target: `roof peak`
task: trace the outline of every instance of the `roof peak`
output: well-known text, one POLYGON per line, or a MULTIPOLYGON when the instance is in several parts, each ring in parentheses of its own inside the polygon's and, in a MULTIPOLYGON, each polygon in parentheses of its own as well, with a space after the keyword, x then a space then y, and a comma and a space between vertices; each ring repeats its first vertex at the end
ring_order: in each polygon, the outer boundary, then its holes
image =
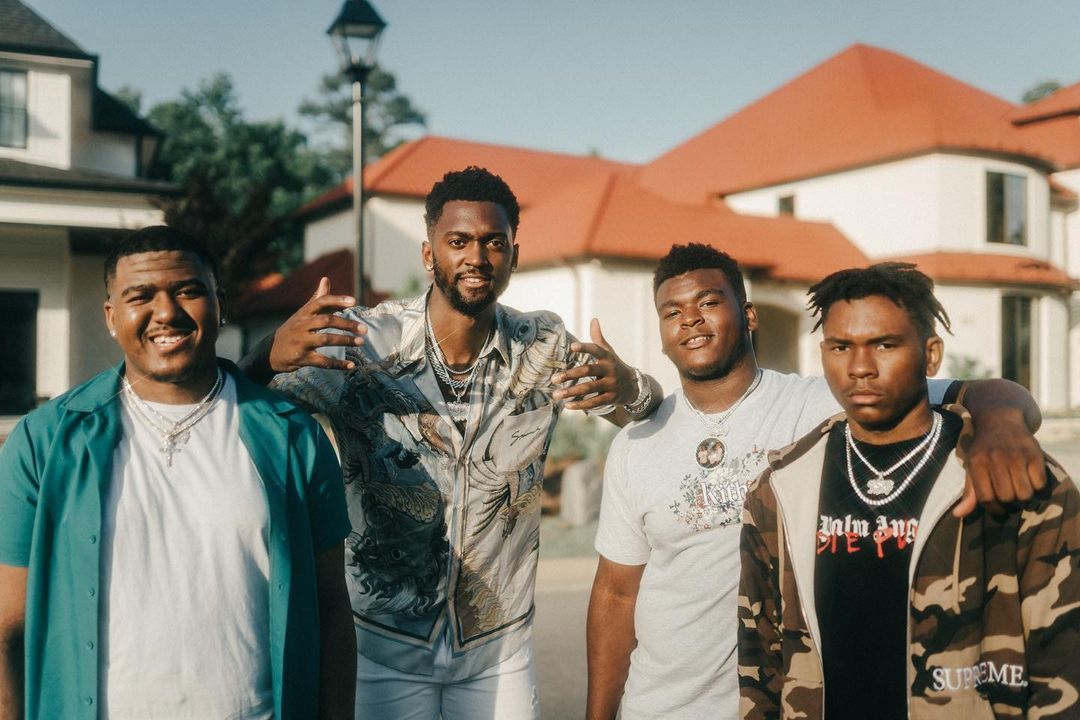
POLYGON ((19 0, 0 0, 0 49, 10 50, 54 57, 71 57, 93 59, 92 55, 83 50, 79 45, 29 6, 19 0))

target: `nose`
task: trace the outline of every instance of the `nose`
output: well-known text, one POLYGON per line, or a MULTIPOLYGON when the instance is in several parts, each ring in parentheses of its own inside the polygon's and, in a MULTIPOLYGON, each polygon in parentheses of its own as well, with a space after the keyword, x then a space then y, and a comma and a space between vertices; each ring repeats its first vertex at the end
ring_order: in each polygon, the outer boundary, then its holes
POLYGON ((472 268, 484 269, 490 268, 491 264, 488 254, 488 250, 486 244, 481 241, 473 241, 468 243, 467 248, 467 253, 465 259, 465 263, 472 268))
POLYGON ((684 310, 681 317, 681 325, 687 328, 694 327, 694 326, 703 322, 703 318, 696 304, 684 310))
POLYGON ((179 317, 183 315, 183 311, 170 292, 159 292, 154 295, 152 313, 152 318, 155 323, 163 325, 170 325, 179 317))
POLYGON ((873 353, 873 348, 867 347, 857 347, 852 349, 849 356, 848 369, 849 376, 854 379, 862 379, 877 377, 876 366, 873 353))

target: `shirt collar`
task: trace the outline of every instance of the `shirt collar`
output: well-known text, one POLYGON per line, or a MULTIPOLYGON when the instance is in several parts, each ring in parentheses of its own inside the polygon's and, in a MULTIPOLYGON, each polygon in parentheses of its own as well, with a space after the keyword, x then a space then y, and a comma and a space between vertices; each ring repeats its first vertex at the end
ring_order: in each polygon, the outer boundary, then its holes
MULTIPOLYGON (((415 362, 419 371, 426 362, 426 331, 427 303, 433 290, 430 285, 428 291, 418 296, 407 305, 403 314, 400 350, 400 358, 403 363, 415 362)), ((509 330, 505 311, 501 304, 496 304, 495 322, 496 330, 481 350, 479 357, 483 357, 493 352, 498 354, 504 364, 509 366, 510 350, 509 330)))

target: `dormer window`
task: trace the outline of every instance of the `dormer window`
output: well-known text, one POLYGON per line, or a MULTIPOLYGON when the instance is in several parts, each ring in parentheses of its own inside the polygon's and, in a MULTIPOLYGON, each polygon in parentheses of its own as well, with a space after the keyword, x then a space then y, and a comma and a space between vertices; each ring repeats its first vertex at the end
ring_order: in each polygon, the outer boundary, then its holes
POLYGON ((987 218, 987 242, 1018 245, 1027 245, 1026 230, 1026 180, 1024 176, 993 172, 988 172, 986 176, 987 218))
POLYGON ((777 206, 778 214, 782 215, 795 216, 795 195, 785 195, 778 198, 777 206))
POLYGON ((0 147, 26 148, 27 139, 27 73, 18 71, 0 70, 0 147))

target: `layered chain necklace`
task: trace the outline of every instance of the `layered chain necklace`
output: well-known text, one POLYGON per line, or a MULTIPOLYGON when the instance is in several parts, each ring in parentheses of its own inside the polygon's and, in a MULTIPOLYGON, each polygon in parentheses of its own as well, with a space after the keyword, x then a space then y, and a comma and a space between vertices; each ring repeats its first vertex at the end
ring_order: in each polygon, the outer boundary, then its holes
POLYGON ((860 451, 852 436, 849 422, 845 426, 847 474, 852 489, 863 502, 872 507, 884 505, 899 497, 910 485, 918 474, 934 455, 943 425, 942 415, 935 411, 931 427, 925 436, 915 447, 887 469, 881 470, 872 464, 860 451), (860 488, 855 478, 853 463, 853 453, 874 476, 867 482, 866 493, 860 488), (924 453, 897 488, 891 475, 920 453, 924 453))
MULTIPOLYGON (((469 403, 466 397, 475 377, 480 359, 479 355, 466 369, 458 371, 451 371, 435 335, 429 317, 426 319, 427 345, 427 356, 438 379, 448 386, 454 399, 446 401, 447 408, 452 420, 456 423, 463 424, 467 421, 469 409, 469 403), (464 379, 455 379, 453 375, 465 375, 464 379)), ((492 338, 490 331, 485 344, 492 338)))
POLYGON ((700 467, 712 469, 722 463, 726 455, 726 447, 724 440, 727 434, 727 429, 723 427, 726 422, 738 409, 760 384, 763 374, 762 370, 758 369, 752 382, 737 401, 732 406, 718 414, 707 414, 694 407, 684 392, 682 396, 687 406, 696 416, 706 429, 707 435, 698 445, 695 451, 695 458, 700 467))
POLYGON ((224 385, 224 375, 218 367, 215 382, 209 391, 189 413, 175 421, 161 414, 136 394, 126 376, 123 379, 123 389, 136 415, 152 429, 160 438, 159 450, 165 457, 166 465, 171 468, 173 456, 178 450, 180 445, 185 444, 190 438, 190 430, 208 414, 224 385))

